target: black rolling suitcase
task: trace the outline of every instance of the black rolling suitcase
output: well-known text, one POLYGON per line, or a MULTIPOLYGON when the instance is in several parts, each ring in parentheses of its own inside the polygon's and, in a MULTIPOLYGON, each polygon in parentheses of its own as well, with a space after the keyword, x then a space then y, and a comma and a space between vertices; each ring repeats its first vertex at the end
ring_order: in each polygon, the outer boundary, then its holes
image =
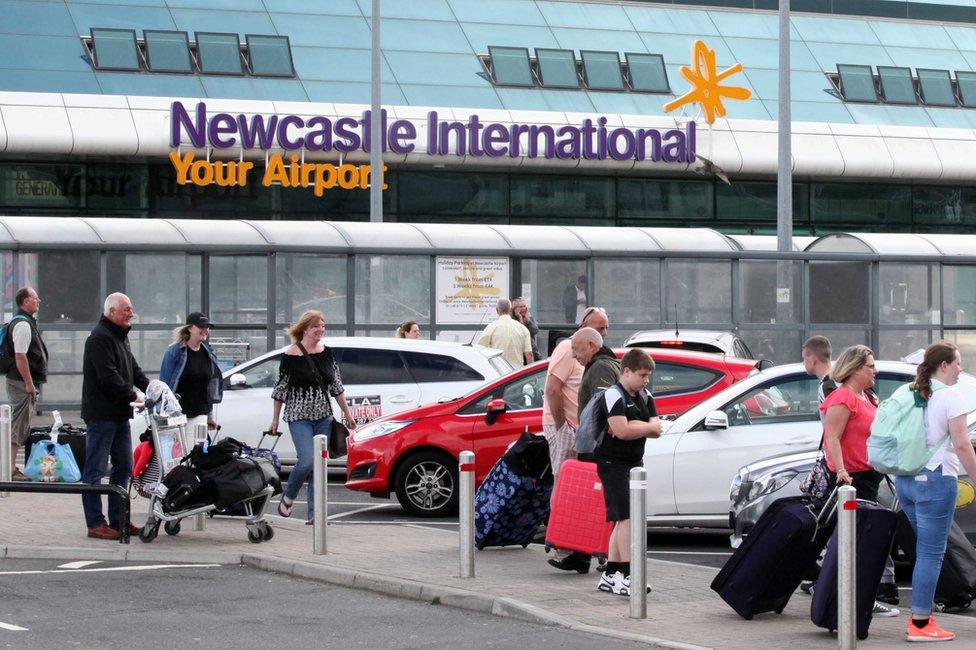
MULTIPOLYGON (((86 429, 67 424, 63 424, 59 430, 57 438, 57 444, 68 444, 79 468, 83 472, 86 454, 86 429)), ((50 427, 31 427, 29 436, 24 445, 25 453, 28 455, 35 442, 50 439, 50 427)))
MULTIPOLYGON (((935 605, 937 610, 962 609, 968 608, 976 595, 976 549, 956 522, 951 525, 947 546, 935 595, 935 605)), ((902 510, 898 515, 898 526, 896 536, 897 543, 914 562, 916 537, 907 517, 902 510)))
POLYGON ((711 588, 741 616, 747 620, 758 614, 770 611, 781 613, 811 566, 815 564, 830 535, 833 498, 828 499, 826 507, 817 514, 807 497, 794 497, 776 500, 762 515, 739 547, 711 583, 711 588))
MULTIPOLYGON (((867 638, 876 597, 887 559, 890 553, 897 523, 897 515, 889 509, 872 502, 858 501, 856 519, 856 599, 857 637, 862 640, 867 638)), ((811 620, 815 625, 833 631, 837 629, 838 532, 836 530, 828 542, 827 550, 815 588, 811 605, 811 620)))

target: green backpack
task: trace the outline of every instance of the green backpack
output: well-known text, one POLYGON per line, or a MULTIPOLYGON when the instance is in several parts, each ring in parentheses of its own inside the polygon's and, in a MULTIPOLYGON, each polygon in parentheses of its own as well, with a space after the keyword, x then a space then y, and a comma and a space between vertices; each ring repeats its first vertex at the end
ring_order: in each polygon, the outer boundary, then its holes
MULTIPOLYGON (((901 385, 889 398, 879 404, 867 443, 868 461, 875 470, 889 475, 915 475, 926 466, 938 449, 942 447, 948 438, 948 433, 932 447, 927 445, 926 400, 911 388, 912 384, 901 385)), ((933 393, 945 386, 932 385, 933 393)))

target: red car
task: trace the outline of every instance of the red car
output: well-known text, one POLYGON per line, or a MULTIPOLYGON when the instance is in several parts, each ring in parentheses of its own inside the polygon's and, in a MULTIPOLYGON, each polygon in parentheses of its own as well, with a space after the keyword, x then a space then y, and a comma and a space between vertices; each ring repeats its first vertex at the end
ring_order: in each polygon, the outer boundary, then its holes
MULTIPOLYGON (((525 431, 541 434, 543 393, 548 362, 544 360, 513 372, 454 400, 403 411, 374 421, 355 432, 349 440, 346 488, 369 492, 376 497, 388 497, 393 491, 407 513, 419 516, 445 516, 457 510, 457 461, 460 451, 473 450, 476 456, 476 482, 478 486, 510 444, 525 431)), ((715 354, 663 349, 647 349, 657 366, 652 376, 652 392, 659 415, 673 417, 746 376, 759 366, 760 362, 715 354)), ((615 350, 619 359, 628 350, 615 350)))

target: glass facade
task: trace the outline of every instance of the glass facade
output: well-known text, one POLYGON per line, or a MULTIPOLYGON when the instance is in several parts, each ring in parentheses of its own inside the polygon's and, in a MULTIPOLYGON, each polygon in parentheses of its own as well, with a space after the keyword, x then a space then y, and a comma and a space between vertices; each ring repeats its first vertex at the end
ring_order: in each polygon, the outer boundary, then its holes
MULTIPOLYGON (((776 234, 776 183, 771 180, 732 179, 732 184, 709 180, 547 173, 392 169, 384 176, 390 188, 384 194, 384 218, 392 221, 515 224, 556 224, 638 226, 706 226, 730 233, 776 234)), ((197 219, 369 220, 369 192, 335 188, 316 198, 311 190, 266 187, 254 182, 242 187, 178 185, 172 165, 104 162, 74 163, 0 161, 0 209, 6 214, 184 218, 197 219)), ((922 232, 969 232, 976 223, 976 189, 968 186, 837 182, 796 182, 793 189, 795 233, 818 234, 835 231, 922 232)))

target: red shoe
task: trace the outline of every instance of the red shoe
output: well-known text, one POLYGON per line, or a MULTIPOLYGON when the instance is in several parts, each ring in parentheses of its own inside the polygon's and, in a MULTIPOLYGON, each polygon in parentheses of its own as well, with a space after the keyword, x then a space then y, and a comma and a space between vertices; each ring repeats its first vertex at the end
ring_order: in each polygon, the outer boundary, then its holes
POLYGON ((88 529, 88 537, 97 539, 118 540, 120 536, 119 531, 104 524, 102 524, 88 529))
POLYGON ((918 628, 909 617, 907 632, 907 641, 912 642, 930 642, 949 641, 955 639, 955 634, 941 628, 937 625, 933 616, 929 616, 927 625, 922 628, 918 628))

